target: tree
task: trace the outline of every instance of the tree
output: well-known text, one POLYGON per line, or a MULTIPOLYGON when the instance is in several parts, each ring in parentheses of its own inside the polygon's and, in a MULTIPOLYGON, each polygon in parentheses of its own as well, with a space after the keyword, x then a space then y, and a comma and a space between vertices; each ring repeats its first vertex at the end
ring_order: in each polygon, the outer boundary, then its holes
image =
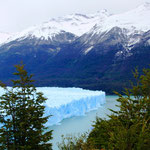
POLYGON ((80 142, 81 137, 75 137, 63 138, 62 142, 63 143, 59 144, 59 149, 62 150, 62 149, 67 150, 73 149, 76 150, 85 150, 83 149, 89 150, 93 149, 114 150, 149 150, 150 148, 150 69, 144 69, 143 71, 143 75, 139 76, 137 69, 136 69, 134 73, 135 80, 136 80, 135 84, 131 83, 131 88, 126 88, 123 95, 116 92, 115 93, 120 97, 116 100, 121 104, 117 106, 121 109, 118 111, 111 110, 113 114, 109 115, 109 119, 108 120, 97 117, 94 126, 93 124, 93 129, 89 134, 87 138, 83 138, 80 142))
POLYGON ((62 136, 62 140, 61 144, 59 141, 57 144, 59 149, 62 150, 89 150, 91 149, 89 144, 86 143, 87 137, 88 134, 86 133, 82 134, 78 134, 78 136, 75 136, 71 134, 66 136, 65 138, 63 134, 62 136))
POLYGON ((51 148, 51 143, 48 141, 52 139, 52 130, 46 132, 47 128, 47 127, 44 126, 50 116, 46 116, 45 118, 44 114, 45 106, 43 105, 46 100, 46 99, 41 92, 37 92, 36 89, 32 83, 35 82, 31 79, 33 75, 28 75, 27 71, 24 69, 24 65, 22 63, 19 65, 15 65, 17 72, 13 74, 19 78, 15 80, 12 80, 13 84, 13 87, 7 87, 2 83, 1 82, 1 86, 4 90, 4 94, 0 97, 0 149, 17 150, 50 150, 51 148))
POLYGON ((118 93, 115 93, 120 97, 116 100, 121 103, 118 107, 121 109, 119 111, 115 111, 111 110, 113 114, 109 116, 111 118, 109 120, 105 120, 98 118, 97 119, 94 125, 93 124, 94 128, 93 131, 89 134, 88 141, 88 142, 92 143, 92 147, 97 148, 102 148, 116 150, 139 150, 143 149, 145 150, 149 150, 150 146, 150 69, 144 69, 143 71, 143 75, 139 76, 139 74, 137 70, 135 70, 134 76, 136 80, 136 84, 131 83, 131 89, 125 89, 124 95, 122 95, 118 93))

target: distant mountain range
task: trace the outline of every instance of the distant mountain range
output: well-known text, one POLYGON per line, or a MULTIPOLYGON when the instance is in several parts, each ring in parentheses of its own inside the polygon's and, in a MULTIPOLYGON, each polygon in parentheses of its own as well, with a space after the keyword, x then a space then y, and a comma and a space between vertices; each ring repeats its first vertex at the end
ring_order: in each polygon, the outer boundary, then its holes
POLYGON ((14 71, 13 65, 19 63, 22 59, 26 66, 27 70, 35 75, 36 85, 39 86, 48 86, 79 87, 96 90, 102 89, 111 94, 113 90, 121 91, 124 86, 130 85, 128 80, 132 80, 132 71, 136 66, 140 70, 145 67, 149 67, 150 61, 150 3, 144 3, 144 4, 134 9, 124 13, 115 15, 109 14, 106 10, 102 10, 94 14, 87 15, 79 14, 74 14, 53 19, 40 25, 34 26, 16 34, 10 34, 0 33, 0 79, 10 84, 10 80, 14 71))

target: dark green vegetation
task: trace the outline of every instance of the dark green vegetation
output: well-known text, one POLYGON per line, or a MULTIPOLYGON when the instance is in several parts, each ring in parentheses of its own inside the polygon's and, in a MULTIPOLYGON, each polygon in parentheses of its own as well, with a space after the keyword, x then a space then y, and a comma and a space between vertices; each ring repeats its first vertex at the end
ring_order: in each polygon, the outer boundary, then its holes
POLYGON ((43 104, 46 100, 42 93, 38 92, 36 92, 36 88, 32 85, 33 80, 31 79, 33 75, 28 75, 26 70, 24 69, 24 65, 23 64, 15 66, 17 71, 14 75, 20 78, 11 81, 14 83, 12 88, 7 88, 2 82, 1 85, 5 92, 0 98, 0 149, 3 150, 51 150, 51 143, 47 143, 51 138, 52 140, 52 131, 44 132, 47 128, 44 126, 47 121, 49 117, 49 116, 44 117, 44 111, 45 107, 43 104))
POLYGON ((125 89, 124 96, 118 93, 115 93, 120 97, 116 100, 121 103, 118 107, 121 109, 119 111, 115 111, 111 110, 113 113, 109 117, 110 119, 108 120, 97 118, 93 126, 93 130, 89 133, 88 137, 82 138, 84 136, 78 137, 80 138, 73 137, 67 138, 63 138, 63 142, 59 145, 61 145, 61 150, 89 150, 93 149, 120 150, 149 150, 150 148, 150 69, 144 69, 143 72, 143 76, 142 74, 139 78, 139 73, 135 70, 134 76, 136 80, 136 84, 131 84, 132 88, 128 89, 130 88, 125 89), (78 148, 72 149, 73 145, 75 147, 80 146, 80 148, 78 148), (66 140, 66 143, 64 143, 64 140, 66 140))
POLYGON ((86 144, 86 139, 88 135, 88 133, 87 135, 86 133, 81 135, 75 136, 71 136, 69 135, 65 137, 62 135, 62 143, 58 143, 57 145, 60 150, 88 150, 90 147, 91 146, 86 144))
POLYGON ((6 83, 10 85, 11 84, 10 79, 15 77, 12 76, 12 72, 14 72, 13 64, 18 64, 22 59, 26 64, 26 68, 29 73, 33 73, 35 76, 34 78, 36 86, 48 86, 71 87, 81 87, 86 89, 99 90, 104 90, 108 94, 112 94, 114 90, 120 92, 123 90, 123 87, 130 87, 129 80, 133 80, 132 74, 132 70, 137 66, 141 74, 143 68, 147 68, 150 63, 150 46, 149 42, 150 38, 150 31, 144 33, 140 35, 135 33, 134 37, 130 37, 135 40, 140 39, 138 43, 130 47, 126 47, 127 43, 129 42, 124 33, 123 29, 115 27, 108 32, 103 34, 99 34, 91 35, 86 34, 80 37, 76 37, 75 35, 66 34, 62 35, 57 39, 53 40, 44 40, 33 37, 31 37, 15 40, 0 46, 0 80, 2 80, 6 83), (67 42, 62 40, 67 36, 67 41, 69 40, 72 42, 67 42), (88 53, 84 53, 89 49, 88 53), (61 39, 62 41, 58 41, 61 39))

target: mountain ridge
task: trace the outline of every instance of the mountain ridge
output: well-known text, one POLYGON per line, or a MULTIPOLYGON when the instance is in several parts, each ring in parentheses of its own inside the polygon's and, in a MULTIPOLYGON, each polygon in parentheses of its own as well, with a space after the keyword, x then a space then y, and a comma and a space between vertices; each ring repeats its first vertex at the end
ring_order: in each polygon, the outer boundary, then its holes
POLYGON ((79 14, 69 15, 66 20, 63 17, 59 19, 53 19, 49 22, 56 22, 55 26, 50 26, 51 23, 47 22, 41 25, 29 29, 23 32, 21 36, 19 32, 18 37, 5 43, 0 46, 0 80, 4 80, 5 82, 10 84, 10 78, 13 71, 13 65, 19 63, 22 59, 26 66, 27 70, 31 73, 35 74, 36 86, 43 86, 80 87, 95 90, 102 90, 112 94, 113 90, 121 91, 124 86, 128 86, 128 80, 132 78, 132 72, 138 65, 140 73, 142 68, 147 67, 150 62, 150 26, 148 18, 150 15, 150 10, 146 3, 145 4, 127 12, 122 14, 112 15, 105 10, 90 16, 79 14), (65 27, 62 27, 62 31, 56 24, 60 22, 65 22, 65 27), (64 29, 67 27, 66 22, 69 22, 68 26, 72 27, 72 23, 79 23, 77 24, 73 24, 75 30, 71 28, 64 29), (85 27, 87 32, 83 33, 85 27), (140 21, 144 19, 144 23, 140 21), (80 35, 78 34, 81 28, 80 35), (82 27, 79 26, 83 23, 82 27))

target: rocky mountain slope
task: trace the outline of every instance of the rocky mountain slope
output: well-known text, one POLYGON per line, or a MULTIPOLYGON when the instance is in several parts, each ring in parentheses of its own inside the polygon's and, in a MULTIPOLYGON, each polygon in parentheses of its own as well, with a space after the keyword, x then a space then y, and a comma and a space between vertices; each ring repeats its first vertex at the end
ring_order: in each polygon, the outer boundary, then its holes
POLYGON ((132 70, 137 66, 141 71, 141 68, 146 67, 150 64, 150 22, 149 18, 150 14, 150 3, 144 3, 144 4, 134 9, 124 13, 115 15, 110 15, 105 9, 95 14, 89 15, 76 14, 54 19, 42 24, 30 28, 8 39, 4 40, 0 47, 0 80, 4 80, 5 82, 10 83, 11 74, 14 70, 12 66, 22 60, 26 65, 28 71, 35 74, 36 85, 41 86, 72 86, 81 87, 89 89, 102 89, 109 93, 113 90, 121 90, 123 86, 128 86, 128 80, 132 78, 132 70))

